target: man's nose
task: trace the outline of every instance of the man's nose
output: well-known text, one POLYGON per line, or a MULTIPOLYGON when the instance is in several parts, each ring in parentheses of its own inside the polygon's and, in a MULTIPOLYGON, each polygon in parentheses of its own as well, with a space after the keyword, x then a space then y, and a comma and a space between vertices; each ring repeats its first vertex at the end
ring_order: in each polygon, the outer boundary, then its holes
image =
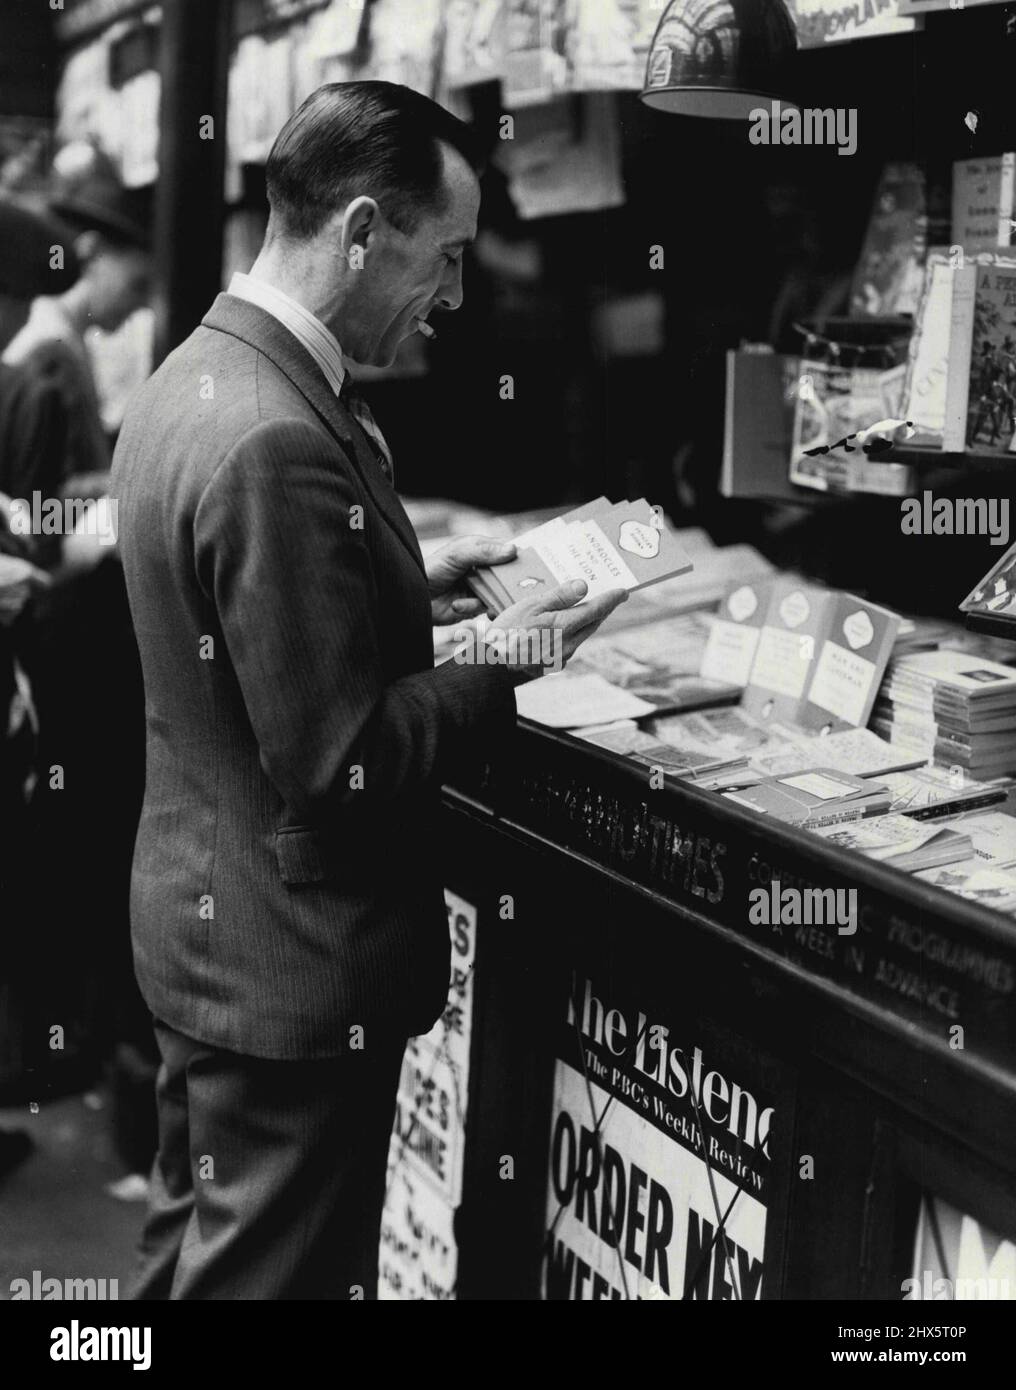
POLYGON ((443 308, 451 310, 459 309, 463 301, 462 266, 458 262, 449 272, 443 281, 439 291, 438 301, 443 308))

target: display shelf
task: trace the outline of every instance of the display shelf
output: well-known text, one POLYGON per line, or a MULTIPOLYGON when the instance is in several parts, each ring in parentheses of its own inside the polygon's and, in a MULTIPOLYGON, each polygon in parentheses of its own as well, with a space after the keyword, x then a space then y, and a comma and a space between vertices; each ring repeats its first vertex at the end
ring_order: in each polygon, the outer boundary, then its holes
POLYGON ((906 444, 899 444, 883 455, 878 456, 878 461, 905 463, 921 468, 932 468, 936 466, 945 469, 966 471, 971 473, 984 472, 1013 471, 1016 467, 1016 454, 1004 452, 983 455, 964 452, 946 453, 941 450, 917 447, 906 444))
POLYGON ((1002 618, 992 614, 970 613, 965 613, 964 617, 966 626, 973 631, 1011 641, 1016 640, 1016 618, 1002 618))

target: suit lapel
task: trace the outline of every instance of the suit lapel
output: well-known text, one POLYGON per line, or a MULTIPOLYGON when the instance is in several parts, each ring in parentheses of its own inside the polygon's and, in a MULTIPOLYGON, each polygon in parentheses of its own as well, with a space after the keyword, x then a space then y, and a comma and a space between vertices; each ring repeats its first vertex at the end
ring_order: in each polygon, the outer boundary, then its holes
POLYGON ((221 292, 202 321, 204 326, 230 334, 267 356, 301 393, 346 451, 376 506, 399 537, 420 569, 426 574, 417 538, 398 496, 383 474, 373 445, 357 422, 335 396, 313 358, 284 325, 261 307, 221 292))

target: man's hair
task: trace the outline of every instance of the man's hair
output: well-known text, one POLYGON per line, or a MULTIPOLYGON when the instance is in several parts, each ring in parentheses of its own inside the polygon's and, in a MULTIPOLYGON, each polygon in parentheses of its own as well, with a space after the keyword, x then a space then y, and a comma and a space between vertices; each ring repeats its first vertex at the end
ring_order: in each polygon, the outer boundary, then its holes
POLYGON ((442 142, 454 147, 478 173, 480 161, 471 131, 463 122, 430 99, 404 86, 378 81, 325 84, 309 96, 286 123, 275 140, 266 165, 267 192, 272 212, 284 234, 300 238, 315 235, 328 217, 359 195, 372 196, 387 219, 400 231, 413 232, 423 212, 442 213, 445 199, 442 142))

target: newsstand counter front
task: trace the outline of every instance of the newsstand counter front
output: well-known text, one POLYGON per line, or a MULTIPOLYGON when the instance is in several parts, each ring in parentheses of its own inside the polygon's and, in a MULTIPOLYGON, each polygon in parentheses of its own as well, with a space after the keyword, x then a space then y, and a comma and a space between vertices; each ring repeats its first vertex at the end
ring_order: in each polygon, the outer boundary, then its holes
POLYGON ((901 1298, 916 1268, 927 1203, 943 1202, 1011 1242, 1016 1234, 1016 921, 681 781, 654 788, 648 772, 595 745, 521 721, 515 739, 472 778, 445 788, 446 885, 477 914, 470 1060, 460 1205, 455 1214, 459 1298, 901 1298))

